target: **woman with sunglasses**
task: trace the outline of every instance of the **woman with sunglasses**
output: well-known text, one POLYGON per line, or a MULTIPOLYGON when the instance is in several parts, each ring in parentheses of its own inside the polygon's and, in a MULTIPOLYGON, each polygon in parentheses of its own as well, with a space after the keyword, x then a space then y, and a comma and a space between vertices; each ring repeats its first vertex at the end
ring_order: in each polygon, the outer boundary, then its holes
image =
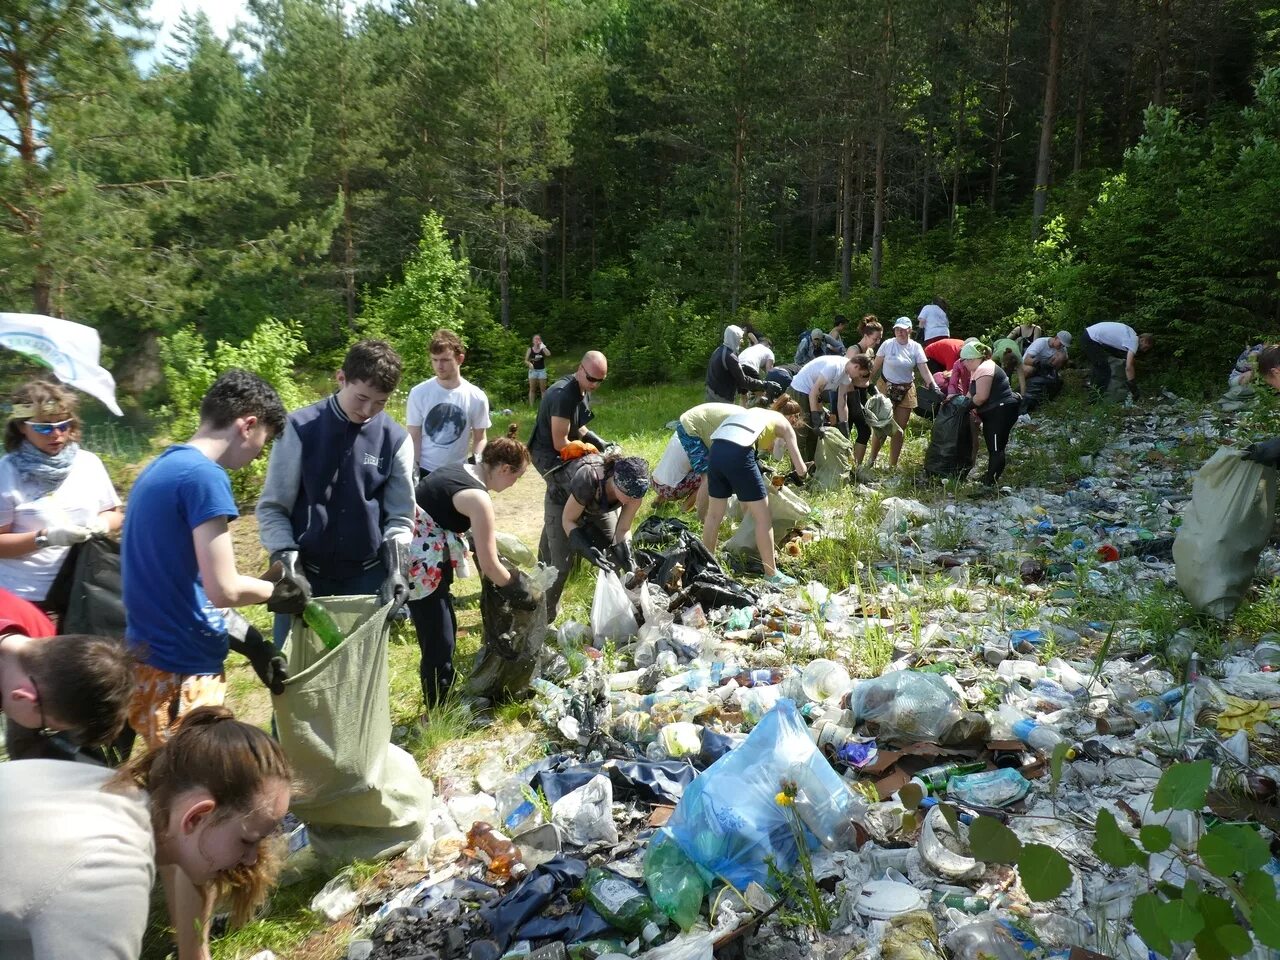
POLYGON ((30 381, 16 391, 4 439, 6 454, 0 461, 0 587, 41 607, 71 545, 120 529, 123 518, 120 500, 100 459, 79 446, 81 424, 77 414, 77 399, 71 391, 48 381, 30 381))

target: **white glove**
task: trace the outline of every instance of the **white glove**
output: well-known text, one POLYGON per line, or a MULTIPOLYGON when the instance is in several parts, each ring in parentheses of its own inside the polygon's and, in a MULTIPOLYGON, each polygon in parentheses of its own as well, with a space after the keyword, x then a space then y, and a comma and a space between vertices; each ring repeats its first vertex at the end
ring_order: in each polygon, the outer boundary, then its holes
POLYGON ((50 546, 66 547, 87 541, 94 533, 89 527, 76 525, 48 527, 45 533, 50 546))
POLYGON ((86 526, 92 535, 97 536, 103 536, 109 534, 109 527, 107 521, 100 515, 95 515, 86 526))

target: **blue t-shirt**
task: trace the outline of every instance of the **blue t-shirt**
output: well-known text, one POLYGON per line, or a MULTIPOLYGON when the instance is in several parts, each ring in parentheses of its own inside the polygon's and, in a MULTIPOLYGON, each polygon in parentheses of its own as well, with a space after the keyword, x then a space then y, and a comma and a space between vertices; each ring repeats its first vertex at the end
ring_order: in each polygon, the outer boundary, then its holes
POLYGON ((226 470, 189 444, 172 445, 143 470, 130 492, 122 538, 122 578, 128 642, 142 661, 162 671, 185 675, 222 673, 228 650, 228 638, 222 614, 209 601, 200 579, 193 538, 194 529, 213 518, 239 516, 226 470))

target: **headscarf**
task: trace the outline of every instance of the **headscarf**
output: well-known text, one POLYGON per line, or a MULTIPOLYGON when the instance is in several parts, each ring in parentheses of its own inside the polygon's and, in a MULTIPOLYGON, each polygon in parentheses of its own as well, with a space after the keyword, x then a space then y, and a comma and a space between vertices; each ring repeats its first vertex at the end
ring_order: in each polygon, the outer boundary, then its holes
POLYGON ((612 461, 612 479, 621 492, 632 498, 643 498, 650 488, 650 473, 649 464, 642 457, 623 457, 612 461))
POLYGON ((743 329, 735 325, 730 325, 725 328, 723 336, 723 345, 736 352, 739 348, 743 335, 743 329))
POLYGON ((990 352, 990 348, 980 341, 975 341, 965 344, 960 351, 960 358, 964 360, 985 359, 990 352))

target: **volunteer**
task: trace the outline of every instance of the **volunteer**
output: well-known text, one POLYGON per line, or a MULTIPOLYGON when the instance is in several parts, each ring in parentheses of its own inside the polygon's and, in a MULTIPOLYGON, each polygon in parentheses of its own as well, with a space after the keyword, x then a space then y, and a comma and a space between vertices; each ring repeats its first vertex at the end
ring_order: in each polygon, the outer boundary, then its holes
POLYGON ((735 495, 754 525, 757 549, 760 555, 767 585, 778 588, 793 585, 798 581, 776 569, 772 519, 765 482, 758 461, 757 449, 771 451, 776 440, 785 443, 793 469, 792 478, 803 482, 808 470, 799 450, 795 431, 785 415, 776 410, 757 408, 741 412, 725 419, 713 434, 708 457, 708 483, 709 503, 703 529, 703 543, 714 554, 729 495, 735 495))
POLYGON ((514 437, 517 427, 513 423, 506 436, 492 440, 485 446, 478 464, 459 463, 441 467, 419 481, 416 491, 417 511, 414 538, 410 552, 408 609, 416 631, 421 652, 420 677, 425 704, 429 709, 445 699, 454 679, 453 659, 457 630, 457 621, 451 591, 455 568, 463 561, 467 548, 462 536, 470 532, 480 573, 496 585, 504 598, 514 605, 531 610, 538 602, 524 573, 507 567, 499 558, 495 534, 496 529, 491 494, 510 488, 522 477, 530 461, 527 447, 514 437))
POLYGON ((557 577, 547 594, 548 622, 554 621, 561 595, 576 555, 602 569, 613 567, 628 573, 634 566, 630 545, 630 530, 650 485, 649 464, 643 458, 589 453, 564 463, 562 468, 547 475, 547 502, 560 504, 558 516, 545 515, 539 559, 557 568, 557 577))
POLYGON ((1038 337, 1024 351, 1021 371, 1026 385, 1023 394, 1022 412, 1028 414, 1040 404, 1054 398, 1062 391, 1063 383, 1059 373, 1068 363, 1068 352, 1072 339, 1068 331, 1060 331, 1052 337, 1038 337))
POLYGON ((839 425, 847 437, 851 426, 855 432, 854 445, 854 469, 860 468, 865 457, 867 444, 872 434, 872 428, 866 417, 865 407, 869 399, 878 392, 872 383, 872 361, 864 355, 857 354, 850 358, 850 383, 847 388, 846 405, 848 412, 848 421, 839 425))
POLYGON ((582 358, 575 371, 557 381, 543 394, 531 436, 527 444, 534 467, 543 475, 562 464, 560 452, 570 441, 584 441, 592 444, 600 451, 608 446, 608 442, 586 428, 594 416, 590 400, 591 396, 607 378, 608 364, 605 355, 598 351, 588 351, 582 358))
POLYGON ((802 335, 793 359, 796 365, 802 366, 816 357, 831 353, 844 352, 838 350, 836 344, 821 328, 815 327, 807 335, 802 335))
POLYGON ((408 393, 405 424, 413 449, 413 462, 419 478, 445 466, 469 461, 476 462, 481 458, 487 441, 487 430, 491 425, 489 401, 485 392, 461 375, 461 368, 465 360, 465 351, 461 340, 454 331, 442 327, 434 333, 428 347, 435 376, 415 385, 408 393))
POLYGON ((834 413, 836 421, 847 434, 849 419, 847 396, 855 367, 854 361, 843 355, 817 357, 805 365, 793 378, 788 393, 799 406, 805 422, 800 431, 800 444, 805 460, 813 460, 820 431, 827 423, 828 413, 834 413), (828 411, 824 406, 831 398, 834 393, 834 410, 828 411))
POLYGON ((847 349, 844 342, 844 336, 848 321, 846 317, 841 314, 836 314, 834 318, 833 328, 828 332, 828 339, 834 343, 836 349, 833 352, 845 353, 847 349))
MULTIPOLYGON (((894 406, 894 419, 902 430, 892 432, 890 443, 890 467, 896 467, 901 453, 905 430, 911 414, 917 404, 914 376, 918 372, 923 382, 927 384, 932 382, 923 346, 911 339, 912 324, 908 317, 901 316, 894 323, 892 339, 887 340, 879 346, 871 378, 877 380, 877 390, 889 397, 894 406)), ((869 465, 874 466, 884 437, 878 431, 872 440, 869 465)))
POLYGON ((992 349, 979 341, 964 346, 961 352, 961 360, 970 371, 969 397, 964 402, 981 423, 988 453, 988 467, 980 482, 992 487, 1005 470, 1008 440, 1019 413, 1019 398, 1011 388, 1007 374, 992 358, 992 349))
POLYGON ((743 349, 738 356, 738 360, 743 372, 748 378, 765 379, 774 366, 775 360, 771 341, 767 338, 761 338, 758 342, 743 349))
MULTIPOLYGON (((1280 393, 1280 344, 1265 345, 1257 356, 1257 376, 1274 390, 1280 393)), ((1280 468, 1280 436, 1268 440, 1253 443, 1246 450, 1243 458, 1274 468, 1280 468)))
POLYGON ((1022 350, 1015 341, 1009 338, 999 338, 990 347, 993 361, 1002 368, 1011 381, 1013 377, 1017 375, 1019 386, 1019 393, 1025 392, 1026 386, 1025 376, 1022 370, 1022 350))
POLYGON ((653 472, 654 489, 659 502, 684 500, 684 510, 696 505, 698 516, 702 517, 706 510, 706 485, 707 459, 711 435, 727 417, 742 412, 745 408, 736 404, 718 403, 697 404, 681 415, 665 450, 653 472), (690 496, 695 498, 694 503, 687 502, 690 496))
POLYGON ((74 392, 48 381, 32 380, 15 392, 4 440, 6 454, 0 461, 0 587, 42 607, 71 545, 120 529, 123 519, 121 501, 99 457, 80 447, 81 429, 74 392))
POLYGON ((1245 349, 1238 357, 1228 378, 1228 387, 1247 386, 1252 380, 1254 376, 1254 368, 1256 359, 1267 345, 1263 343, 1259 343, 1245 349))
POLYGON ((532 405, 535 401, 535 396, 544 396, 547 390, 547 378, 546 361, 552 355, 542 340, 540 334, 535 333, 532 337, 530 346, 526 349, 524 362, 528 370, 528 402, 532 405))
POLYGON ((730 325, 725 328, 721 345, 714 351, 709 359, 706 376, 706 401, 712 402, 734 403, 739 396, 764 389, 764 383, 757 377, 748 375, 743 369, 737 354, 742 338, 742 328, 735 325, 730 325))
POLYGON ((289 807, 291 772, 279 744, 257 727, 235 720, 225 707, 203 706, 190 712, 168 742, 136 758, 123 771, 56 760, 26 760, 0 764, 0 861, 6 865, 4 894, 0 896, 0 956, 52 959, 134 960, 141 955, 156 872, 182 874, 193 884, 194 903, 178 902, 170 911, 179 945, 200 941, 190 956, 207 956, 210 912, 217 896, 228 897, 236 924, 249 919, 273 886, 279 863, 269 841, 289 807))
POLYGON ((1008 339, 1015 341, 1024 354, 1031 344, 1044 336, 1042 327, 1034 321, 1030 323, 1021 323, 1014 327, 1008 335, 1008 339))
POLYGON ((883 328, 877 317, 873 314, 867 314, 862 319, 860 330, 861 338, 855 346, 857 351, 870 359, 874 360, 875 352, 883 338, 883 328))
POLYGON ((922 332, 922 339, 925 347, 936 340, 950 337, 949 321, 948 316, 950 309, 946 300, 940 296, 934 298, 933 302, 922 307, 919 312, 917 319, 918 325, 922 332))
POLYGON ((1110 361, 1114 358, 1124 358, 1126 385, 1132 399, 1137 400, 1139 395, 1136 379, 1136 357, 1139 352, 1146 352, 1155 344, 1152 334, 1138 334, 1131 326, 1115 321, 1103 321, 1086 328, 1083 335, 1083 351, 1091 367, 1090 390, 1094 401, 1104 398, 1112 378, 1110 361))

